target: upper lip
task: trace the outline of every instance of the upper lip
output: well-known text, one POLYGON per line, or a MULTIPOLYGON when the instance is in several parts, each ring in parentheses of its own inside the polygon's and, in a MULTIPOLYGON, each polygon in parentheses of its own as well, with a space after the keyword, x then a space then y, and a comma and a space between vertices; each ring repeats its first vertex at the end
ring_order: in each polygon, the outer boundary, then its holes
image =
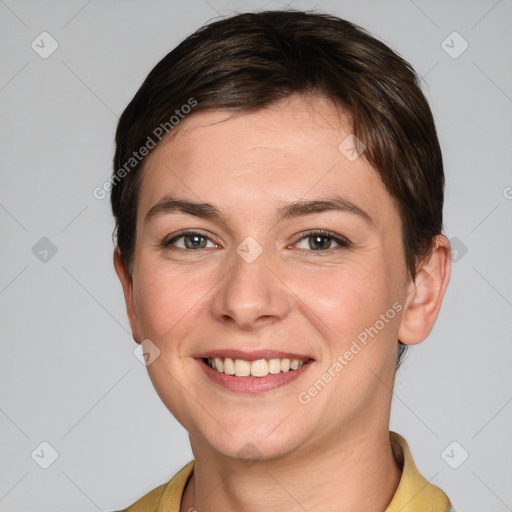
POLYGON ((248 351, 237 349, 220 349, 216 350, 209 350, 209 351, 194 355, 194 357, 199 359, 219 357, 222 358, 226 358, 239 359, 249 361, 264 359, 283 359, 287 358, 292 360, 295 359, 305 361, 312 359, 310 356, 289 352, 270 350, 260 350, 248 351))

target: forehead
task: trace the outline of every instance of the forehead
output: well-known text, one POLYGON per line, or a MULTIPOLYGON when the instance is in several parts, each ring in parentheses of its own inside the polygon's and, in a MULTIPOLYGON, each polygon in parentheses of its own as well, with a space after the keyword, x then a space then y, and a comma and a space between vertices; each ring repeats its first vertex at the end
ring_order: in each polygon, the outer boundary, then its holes
POLYGON ((346 114, 338 107, 324 98, 291 96, 280 102, 254 112, 240 113, 224 110, 201 111, 190 116, 180 123, 175 136, 171 131, 169 140, 163 142, 150 157, 150 161, 168 155, 169 146, 173 146, 170 150, 182 166, 192 159, 194 163, 203 159, 210 160, 209 165, 213 166, 217 162, 227 163, 232 174, 235 167, 242 173, 249 167, 253 171, 259 161, 263 164, 269 160, 285 163, 285 159, 296 160, 312 158, 318 158, 318 152, 323 151, 338 153, 339 139, 351 133, 351 124, 346 114), (235 156, 242 156, 242 162, 232 161, 235 156), (246 159, 250 159, 253 165, 247 165, 246 159), (314 156, 310 153, 312 149, 316 150, 314 156))
POLYGON ((290 97, 280 103, 255 112, 239 114, 224 110, 200 111, 184 119, 168 140, 164 139, 149 156, 145 164, 145 172, 140 195, 139 210, 143 215, 159 199, 169 193, 195 200, 207 200, 211 203, 223 203, 228 207, 243 207, 248 216, 262 214, 262 209, 289 200, 318 198, 336 193, 368 210, 387 209, 393 214, 390 197, 376 172, 362 155, 354 159, 352 154, 346 152, 347 146, 352 141, 351 122, 348 114, 328 100, 321 98, 290 97))

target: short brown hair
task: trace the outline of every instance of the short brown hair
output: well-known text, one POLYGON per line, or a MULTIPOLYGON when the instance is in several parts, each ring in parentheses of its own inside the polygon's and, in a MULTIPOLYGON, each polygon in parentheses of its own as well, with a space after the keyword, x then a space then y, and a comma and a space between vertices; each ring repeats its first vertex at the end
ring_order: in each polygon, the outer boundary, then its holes
MULTIPOLYGON (((431 110, 421 90, 418 77, 411 65, 386 45, 373 37, 362 27, 331 15, 309 11, 277 10, 240 14, 207 24, 185 39, 153 68, 121 116, 117 127, 111 202, 116 224, 114 233, 124 262, 129 272, 133 270, 138 196, 145 158, 133 159, 133 155, 151 139, 160 126, 168 133, 177 124, 169 120, 174 116, 177 120, 183 106, 195 103, 190 115, 204 110, 221 108, 243 113, 262 109, 293 94, 322 96, 333 101, 351 115, 353 133, 365 146, 364 156, 377 172, 396 204, 402 223, 402 236, 407 270, 414 279, 418 264, 430 255, 435 235, 441 234, 444 187, 442 155, 431 110)), ((399 342, 397 367, 405 346, 399 342)))

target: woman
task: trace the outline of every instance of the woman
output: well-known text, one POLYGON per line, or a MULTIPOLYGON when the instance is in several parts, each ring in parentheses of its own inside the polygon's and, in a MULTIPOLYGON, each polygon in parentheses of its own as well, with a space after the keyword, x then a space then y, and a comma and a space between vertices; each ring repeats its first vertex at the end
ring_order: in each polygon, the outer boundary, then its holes
POLYGON ((452 506, 446 494, 418 473, 405 439, 388 428, 394 376, 405 348, 425 340, 435 323, 450 276, 450 245, 442 231, 444 175, 441 152, 431 112, 411 65, 358 26, 333 16, 293 10, 241 14, 207 25, 188 37, 155 66, 119 120, 111 197, 116 226, 115 269, 121 281, 134 340, 142 345, 150 379, 166 407, 189 432, 194 459, 168 482, 151 491, 125 510, 136 511, 301 510, 446 512, 452 506))

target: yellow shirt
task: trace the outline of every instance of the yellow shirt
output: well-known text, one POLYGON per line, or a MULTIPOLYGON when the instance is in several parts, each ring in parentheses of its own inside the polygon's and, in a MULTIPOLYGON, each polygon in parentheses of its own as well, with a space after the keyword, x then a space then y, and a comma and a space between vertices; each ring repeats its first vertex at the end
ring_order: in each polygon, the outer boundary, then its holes
MULTIPOLYGON (((426 480, 419 472, 416 467, 406 440, 396 432, 390 432, 390 438, 396 460, 402 468, 402 474, 398 487, 392 500, 385 512, 448 512, 452 510, 450 501, 443 491, 426 480)), ((183 492, 193 469, 194 460, 186 465, 168 482, 152 490, 122 512, 179 512, 183 492)))

